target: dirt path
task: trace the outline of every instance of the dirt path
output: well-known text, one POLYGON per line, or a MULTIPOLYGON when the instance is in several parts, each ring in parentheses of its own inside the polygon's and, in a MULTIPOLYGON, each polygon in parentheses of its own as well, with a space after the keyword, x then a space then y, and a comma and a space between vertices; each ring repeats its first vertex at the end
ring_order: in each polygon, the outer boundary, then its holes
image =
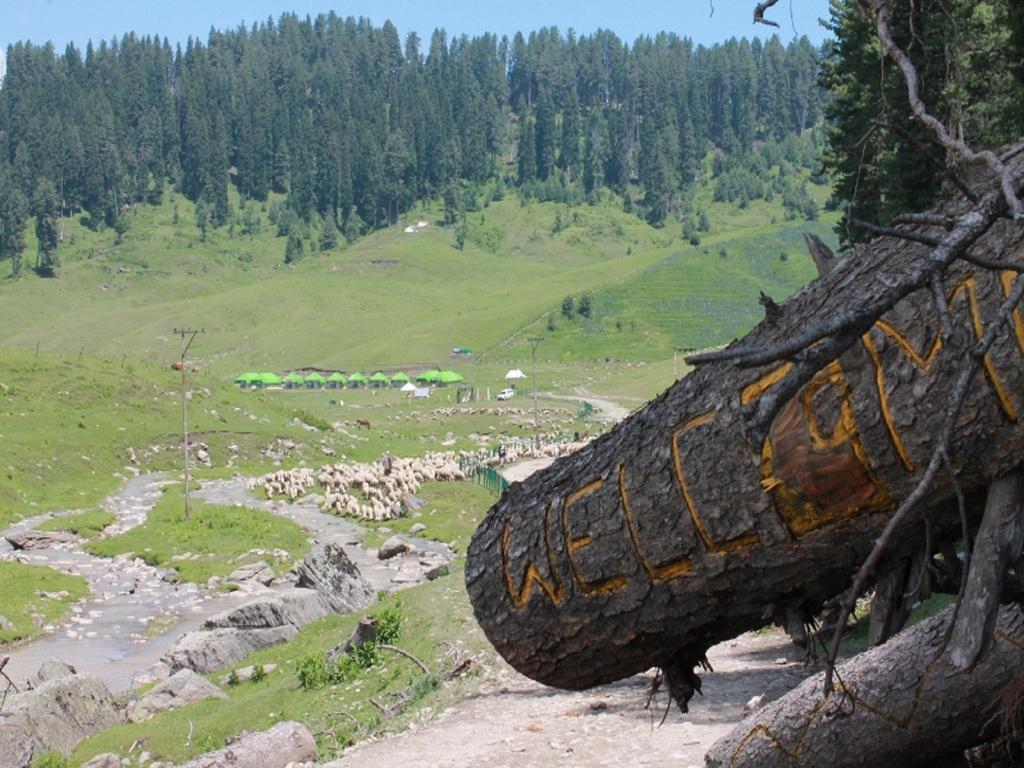
MULTIPOLYGON (((522 676, 499 660, 494 682, 486 683, 479 691, 436 716, 429 709, 403 733, 353 746, 339 760, 325 764, 324 768, 377 768, 382 764, 394 764, 409 768, 460 768, 467 765, 507 768, 544 768, 555 765, 591 768, 670 765, 674 768, 703 767, 703 755, 715 741, 742 719, 747 701, 764 693, 766 703, 798 685, 811 671, 803 662, 803 654, 780 631, 761 634, 749 633, 713 647, 707 655, 715 671, 703 676, 705 694, 692 700, 689 714, 673 709, 659 728, 667 699, 661 694, 650 709, 644 709, 653 671, 589 691, 573 692, 549 688, 522 676)), ((530 459, 501 469, 508 481, 517 481, 552 463, 555 459, 530 459)), ((625 415, 626 410, 611 403, 608 413, 625 415)))
POLYGON ((599 419, 616 423, 626 418, 629 414, 630 410, 613 401, 595 395, 582 387, 576 387, 573 395, 561 395, 550 393, 544 393, 545 398, 576 401, 580 403, 589 402, 600 414, 599 419))
POLYGON ((452 768, 472 765, 508 768, 543 768, 556 765, 593 768, 651 765, 678 768, 704 766, 704 752, 742 718, 744 705, 753 697, 766 694, 765 701, 774 699, 796 686, 812 671, 802 663, 802 654, 781 633, 747 634, 712 648, 707 655, 715 671, 702 675, 704 694, 691 701, 689 714, 673 709, 659 728, 667 699, 661 693, 650 709, 644 709, 652 672, 579 693, 544 687, 504 667, 496 680, 431 720, 421 720, 399 735, 355 746, 323 768, 377 768, 381 765, 400 765, 404 768, 452 768))

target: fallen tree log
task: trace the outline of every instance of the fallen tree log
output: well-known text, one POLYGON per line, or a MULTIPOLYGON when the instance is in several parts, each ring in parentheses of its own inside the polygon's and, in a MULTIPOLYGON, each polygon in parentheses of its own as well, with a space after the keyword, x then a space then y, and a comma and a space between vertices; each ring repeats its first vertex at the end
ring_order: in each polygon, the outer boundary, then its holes
POLYGON ((941 654, 953 606, 901 633, 884 645, 861 654, 838 669, 836 690, 828 697, 823 692, 823 674, 815 675, 790 692, 743 721, 714 745, 705 758, 708 768, 795 768, 826 765, 835 768, 888 765, 919 766, 942 764, 939 759, 993 737, 999 729, 996 692, 1024 671, 1024 613, 1018 605, 1000 608, 991 650, 971 672, 959 669, 949 648, 941 654))
MULTIPOLYGON (((466 583, 478 622, 496 649, 520 672, 552 686, 580 689, 624 677, 654 665, 689 670, 699 663, 709 645, 763 625, 773 603, 809 610, 845 589, 899 502, 914 490, 945 417, 945 406, 960 363, 980 339, 1016 280, 1015 270, 994 271, 951 260, 934 293, 926 279, 872 325, 781 408, 761 441, 746 414, 781 393, 792 362, 742 369, 726 361, 704 365, 585 449, 510 487, 478 527, 468 551, 466 583)), ((1024 318, 1017 308, 987 354, 957 420, 951 455, 970 510, 976 510, 989 482, 1019 464, 1024 448, 1024 318)), ((936 264, 932 246, 885 237, 861 248, 785 303, 740 342, 744 348, 771 347, 843 317, 859 317, 884 304, 908 273, 923 274, 936 264)), ((970 216, 972 255, 994 254, 1004 263, 1024 264, 1021 224, 999 219, 990 207, 984 227, 970 216)), ((961 525, 949 477, 940 473, 924 498, 934 541, 957 534, 961 525)), ((919 515, 898 529, 888 566, 925 547, 919 515)), ((969 206, 961 201, 938 211, 956 220, 969 206)), ((690 674, 682 687, 695 689, 700 682, 690 674)))

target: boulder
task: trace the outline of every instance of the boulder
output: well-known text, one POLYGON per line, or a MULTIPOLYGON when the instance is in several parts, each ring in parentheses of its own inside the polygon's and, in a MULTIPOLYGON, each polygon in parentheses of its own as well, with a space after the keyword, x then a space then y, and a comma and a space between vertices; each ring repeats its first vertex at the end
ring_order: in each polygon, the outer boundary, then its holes
POLYGON ((80 767, 83 768, 121 768, 122 763, 120 756, 114 753, 104 753, 96 756, 80 767))
POLYGON ((296 588, 255 599, 237 607, 226 610, 211 617, 204 622, 203 629, 229 628, 242 629, 262 629, 287 625, 292 625, 298 628, 319 619, 331 612, 326 599, 317 591, 310 589, 296 588))
POLYGON ((274 580, 275 576, 274 572, 270 565, 264 561, 257 562, 245 565, 237 569, 229 575, 228 580, 232 582, 255 581, 264 585, 268 585, 274 580))
POLYGON ((285 768, 291 763, 302 763, 316 759, 317 751, 313 736, 304 725, 294 722, 282 722, 267 731, 243 735, 225 748, 212 752, 180 765, 179 768, 285 768))
POLYGON ((375 598, 375 590, 348 557, 340 543, 328 542, 314 544, 307 556, 295 569, 298 578, 296 583, 298 587, 314 589, 325 598, 332 611, 336 613, 346 613, 362 609, 371 604, 375 598))
POLYGON ((6 539, 15 550, 39 550, 52 549, 59 545, 72 542, 76 539, 71 533, 63 531, 38 531, 32 530, 7 535, 6 539))
POLYGON ((56 680, 65 677, 71 676, 76 674, 76 669, 68 663, 56 658, 51 658, 42 664, 36 674, 35 679, 36 683, 44 683, 51 680, 56 680))
POLYGON ((45 682, 32 690, 8 695, 3 710, 0 714, 0 766, 29 764, 34 757, 48 750, 55 750, 66 754, 91 734, 121 723, 123 719, 113 694, 97 679, 88 675, 69 675, 45 682))
POLYGON ((407 552, 411 549, 411 545, 396 536, 392 536, 381 545, 378 550, 378 558, 383 560, 392 558, 407 552))
POLYGON ((4 616, 5 615, 0 614, 0 630, 7 630, 14 629, 14 624, 4 616))
MULTIPOLYGON (((235 676, 238 682, 248 682, 252 680, 255 672, 256 666, 247 666, 235 670, 235 676)), ((278 665, 273 663, 262 665, 264 674, 268 675, 277 669, 278 665)), ((220 678, 220 683, 226 685, 231 683, 231 675, 225 675, 220 678)))
POLYGON ((134 674, 131 681, 131 688, 136 689, 169 678, 172 673, 170 666, 164 662, 160 661, 155 663, 149 667, 134 674))
POLYGON ((129 721, 139 723, 149 719, 157 713, 179 708, 194 702, 213 697, 227 699, 226 695, 216 686, 190 669, 182 669, 158 685, 137 700, 129 702, 126 714, 129 721))
POLYGON ((299 630, 288 624, 283 626, 266 629, 238 629, 228 628, 194 631, 183 635, 165 655, 163 659, 173 670, 190 669, 200 673, 208 673, 243 659, 254 651, 292 640, 299 630))
POLYGON ((427 526, 422 523, 416 523, 412 525, 409 531, 411 535, 416 535, 426 530, 427 526))

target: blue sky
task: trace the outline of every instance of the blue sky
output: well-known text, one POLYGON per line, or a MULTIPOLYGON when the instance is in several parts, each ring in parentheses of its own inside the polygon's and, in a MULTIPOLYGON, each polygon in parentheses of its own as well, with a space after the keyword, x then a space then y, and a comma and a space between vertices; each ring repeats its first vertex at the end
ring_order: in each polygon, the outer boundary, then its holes
MULTIPOLYGON (((165 36, 174 44, 192 36, 205 40, 211 26, 220 29, 236 27, 240 22, 262 21, 285 11, 312 16, 332 10, 342 16, 366 16, 378 25, 389 18, 403 36, 413 30, 426 40, 435 27, 444 27, 450 34, 493 32, 505 35, 551 25, 585 34, 599 28, 610 29, 629 43, 642 34, 671 31, 707 45, 734 36, 770 35, 774 29, 750 23, 755 0, 515 0, 508 2, 489 2, 478 0, 351 0, 344 2, 305 0, 120 0, 3 0, 3 11, 0 15, 0 51, 16 40, 52 41, 60 52, 69 41, 83 48, 90 39, 96 42, 129 32, 165 36), (716 9, 710 16, 711 1, 716 9)), ((782 25, 778 31, 783 40, 792 39, 795 30, 818 44, 826 34, 817 21, 827 15, 828 0, 783 0, 767 14, 782 25)))

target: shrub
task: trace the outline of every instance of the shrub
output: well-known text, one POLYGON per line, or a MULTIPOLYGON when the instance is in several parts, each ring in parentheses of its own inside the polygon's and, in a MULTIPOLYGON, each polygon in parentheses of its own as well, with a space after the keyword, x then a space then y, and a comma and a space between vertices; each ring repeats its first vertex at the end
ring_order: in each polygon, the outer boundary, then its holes
POLYGON ((378 642, 388 644, 393 643, 400 637, 402 624, 404 621, 400 602, 396 602, 383 607, 376 615, 378 623, 377 628, 377 638, 378 642))
POLYGON ((331 683, 330 665, 323 653, 315 653, 306 656, 301 659, 298 666, 297 675, 300 686, 307 690, 315 690, 326 686, 331 683))

